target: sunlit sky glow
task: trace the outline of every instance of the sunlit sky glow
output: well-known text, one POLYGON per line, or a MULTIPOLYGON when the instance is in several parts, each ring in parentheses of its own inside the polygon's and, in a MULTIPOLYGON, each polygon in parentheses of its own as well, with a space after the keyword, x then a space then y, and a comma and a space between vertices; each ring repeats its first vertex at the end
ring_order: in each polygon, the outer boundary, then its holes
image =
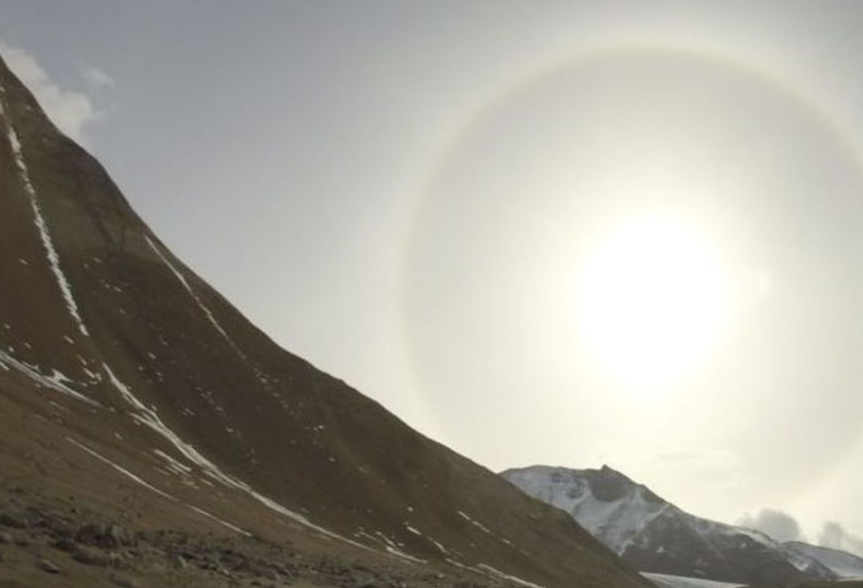
POLYGON ((576 328, 586 352, 592 356, 608 376, 618 380, 632 391, 649 396, 661 392, 706 360, 729 319, 728 285, 721 260, 697 231, 680 220, 656 216, 621 223, 596 245, 588 248, 587 261, 577 270, 578 292, 576 303, 578 315, 576 328))
POLYGON ((0 0, 0 46, 61 125, 100 157, 138 211, 177 253, 282 345, 357 386, 418 429, 495 470, 536 463, 592 468, 606 462, 697 514, 730 522, 769 506, 797 517, 807 538, 816 543, 825 521, 839 521, 850 537, 863 535, 863 365, 858 356, 863 342, 863 175, 860 156, 863 137, 863 10, 857 2, 389 2, 226 2, 144 2, 0 0))

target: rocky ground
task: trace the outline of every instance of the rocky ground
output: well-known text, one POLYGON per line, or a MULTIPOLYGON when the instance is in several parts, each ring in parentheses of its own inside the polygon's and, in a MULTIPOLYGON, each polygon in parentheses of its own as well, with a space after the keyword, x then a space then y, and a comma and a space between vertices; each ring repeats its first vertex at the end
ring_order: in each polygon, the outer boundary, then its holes
POLYGON ((219 536, 212 533, 198 534, 172 529, 154 531, 135 529, 101 517, 76 505, 74 500, 48 500, 22 488, 8 488, 0 502, 0 585, 5 588, 100 587, 140 588, 181 586, 190 588, 249 587, 276 587, 403 588, 489 588, 505 585, 494 580, 464 577, 456 570, 451 573, 430 571, 420 574, 399 567, 375 566, 340 556, 303 553, 290 542, 280 544, 257 537, 219 536))

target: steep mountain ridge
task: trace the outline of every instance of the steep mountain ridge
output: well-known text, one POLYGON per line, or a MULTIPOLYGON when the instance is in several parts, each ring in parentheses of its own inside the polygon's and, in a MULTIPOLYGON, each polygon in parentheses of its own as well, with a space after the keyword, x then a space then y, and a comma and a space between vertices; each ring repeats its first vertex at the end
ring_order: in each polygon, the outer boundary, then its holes
POLYGON ((761 532, 703 519, 685 512, 612 468, 578 470, 545 466, 506 470, 501 475, 529 495, 561 509, 629 563, 641 571, 734 583, 764 585, 783 585, 811 581, 832 580, 837 577, 832 571, 811 557, 782 545, 761 532))
POLYGON ((485 582, 506 582, 532 586, 646 586, 645 582, 561 512, 525 496, 492 473, 415 432, 375 402, 276 345, 169 251, 138 217, 99 163, 51 124, 29 92, 0 60, 0 359, 0 487, 17 493, 75 501, 74 513, 88 508, 146 529, 184 527, 198 532, 260 537, 392 564, 468 575, 485 582))

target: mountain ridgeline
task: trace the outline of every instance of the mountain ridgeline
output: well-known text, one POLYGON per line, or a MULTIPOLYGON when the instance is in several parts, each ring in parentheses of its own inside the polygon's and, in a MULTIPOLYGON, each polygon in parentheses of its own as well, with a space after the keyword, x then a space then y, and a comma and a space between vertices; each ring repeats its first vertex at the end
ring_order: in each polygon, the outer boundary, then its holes
POLYGON ((838 574, 802 550, 778 542, 758 531, 707 520, 685 512, 624 475, 608 467, 579 470, 542 466, 506 470, 501 475, 529 495, 562 509, 627 562, 640 571, 751 585, 789 585, 837 579, 838 574))
POLYGON ((640 588, 649 584, 562 512, 526 495, 498 476, 420 434, 350 386, 280 348, 170 252, 137 215, 98 162, 54 127, 29 92, 0 60, 0 422, 0 508, 45 509, 48 504, 70 504, 67 525, 86 512, 146 533, 179 528, 193 536, 250 538, 316 553, 335 553, 375 566, 419 571, 441 581, 467 577, 475 585, 640 588))
POLYGON ((841 550, 827 547, 813 545, 798 541, 790 541, 785 543, 786 547, 818 561, 827 567, 843 581, 843 586, 851 586, 847 582, 854 580, 863 580, 863 558, 841 550))

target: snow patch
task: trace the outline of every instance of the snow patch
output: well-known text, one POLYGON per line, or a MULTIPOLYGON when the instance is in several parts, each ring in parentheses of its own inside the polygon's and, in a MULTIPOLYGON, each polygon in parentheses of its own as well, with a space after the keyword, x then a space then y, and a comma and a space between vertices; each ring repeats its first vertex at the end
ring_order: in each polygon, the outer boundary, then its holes
POLYGON ((101 407, 101 405, 71 388, 68 384, 73 382, 60 372, 54 369, 51 375, 44 374, 38 367, 18 360, 6 352, 0 351, 0 366, 2 366, 8 371, 13 369, 23 374, 40 385, 60 393, 70 396, 91 406, 97 407, 101 407))
POLYGON ((523 553, 526 553, 514 545, 510 540, 495 533, 479 522, 473 519, 469 515, 458 509, 457 514, 464 519, 485 533, 506 545, 523 553))
MULTIPOLYGON (((83 450, 95 458, 110 466, 125 476, 153 492, 173 502, 182 502, 175 497, 155 487, 133 473, 103 456, 94 450, 79 442, 67 436, 66 440, 83 450)), ((181 503, 192 510, 223 525, 231 530, 246 536, 252 536, 249 532, 229 523, 198 507, 187 503, 181 503)))
POLYGON ((519 584, 528 588, 545 588, 540 585, 528 581, 513 575, 507 574, 487 564, 479 563, 476 568, 483 570, 500 579, 502 579, 519 584))
POLYGON ((451 558, 446 558, 445 561, 455 567, 497 579, 506 580, 530 588, 544 588, 543 586, 533 583, 513 575, 507 574, 487 564, 480 563, 475 566, 467 565, 451 558))
POLYGON ((237 346, 220 324, 213 313, 200 298, 182 274, 167 258, 161 251, 157 245, 147 236, 144 237, 149 246, 156 254, 160 259, 171 271, 180 282, 217 331, 228 341, 231 346, 239 351, 237 346))
POLYGON ((194 511, 219 523, 229 529, 247 537, 252 537, 251 533, 219 518, 212 514, 200 508, 190 504, 183 503, 188 507, 194 511))
POLYGON ((385 548, 387 552, 399 558, 404 559, 411 562, 421 564, 425 564, 429 563, 426 561, 406 553, 402 551, 397 548, 387 545, 385 548))
POLYGON ((429 539, 435 546, 440 552, 446 555, 450 555, 450 552, 440 543, 434 539, 433 538, 429 538, 429 539))
POLYGON ((203 301, 180 271, 168 259, 161 250, 149 237, 145 235, 145 239, 150 248, 154 251, 159 258, 171 271, 186 290, 199 308, 216 330, 226 341, 237 354, 253 371, 257 379, 267 387, 270 381, 256 364, 250 360, 243 351, 229 335, 216 318, 215 314, 211 310, 203 301))
MULTIPOLYGON (((7 135, 20 176, 26 192, 28 194, 35 219, 35 224, 39 232, 46 253, 50 268, 55 277, 69 312, 81 333, 85 336, 90 335, 82 319, 69 282, 60 265, 60 259, 41 209, 37 193, 32 183, 17 133, 11 120, 5 116, 5 111, 0 104, 0 114, 7 120, 7 135)), ((0 95, 5 102, 5 89, 0 85, 0 95)))
POLYGON ((66 440, 116 470, 140 485, 165 498, 172 501, 177 502, 176 498, 159 489, 145 481, 141 478, 133 473, 103 456, 94 450, 79 442, 67 436, 66 440))
POLYGON ((640 574, 645 577, 661 588, 741 588, 745 585, 687 577, 653 573, 643 573, 640 574))
POLYGON ((148 427, 166 439, 188 460, 202 469, 205 474, 230 487, 243 490, 247 488, 244 484, 225 474, 214 464, 201 454, 191 445, 185 442, 168 427, 161 420, 156 411, 144 405, 121 380, 120 381, 108 365, 103 362, 103 367, 112 385, 120 394, 123 399, 138 411, 131 413, 135 421, 148 427))
POLYGON ((486 527, 477 521, 473 519, 461 510, 456 511, 461 517, 487 534, 492 535, 493 533, 486 527))
POLYGON ((406 553, 400 549, 396 543, 386 535, 379 531, 375 531, 373 536, 361 528, 354 534, 359 537, 364 537, 375 543, 379 544, 383 547, 385 552, 396 557, 415 563, 423 564, 427 564, 428 562, 419 558, 406 553))
POLYGON ((179 475, 186 476, 192 473, 192 468, 185 465, 166 453, 158 449, 154 449, 153 453, 166 461, 170 470, 179 475))
POLYGON ((247 494, 268 508, 325 536, 342 541, 362 549, 368 549, 368 547, 314 524, 305 517, 283 506, 269 498, 257 492, 249 485, 225 473, 217 466, 205 457, 192 446, 184 441, 162 422, 155 410, 146 407, 123 382, 119 380, 107 364, 103 364, 106 373, 113 386, 129 404, 135 408, 137 412, 131 413, 134 420, 140 424, 147 426, 170 442, 187 460, 200 468, 206 475, 224 485, 247 494))

